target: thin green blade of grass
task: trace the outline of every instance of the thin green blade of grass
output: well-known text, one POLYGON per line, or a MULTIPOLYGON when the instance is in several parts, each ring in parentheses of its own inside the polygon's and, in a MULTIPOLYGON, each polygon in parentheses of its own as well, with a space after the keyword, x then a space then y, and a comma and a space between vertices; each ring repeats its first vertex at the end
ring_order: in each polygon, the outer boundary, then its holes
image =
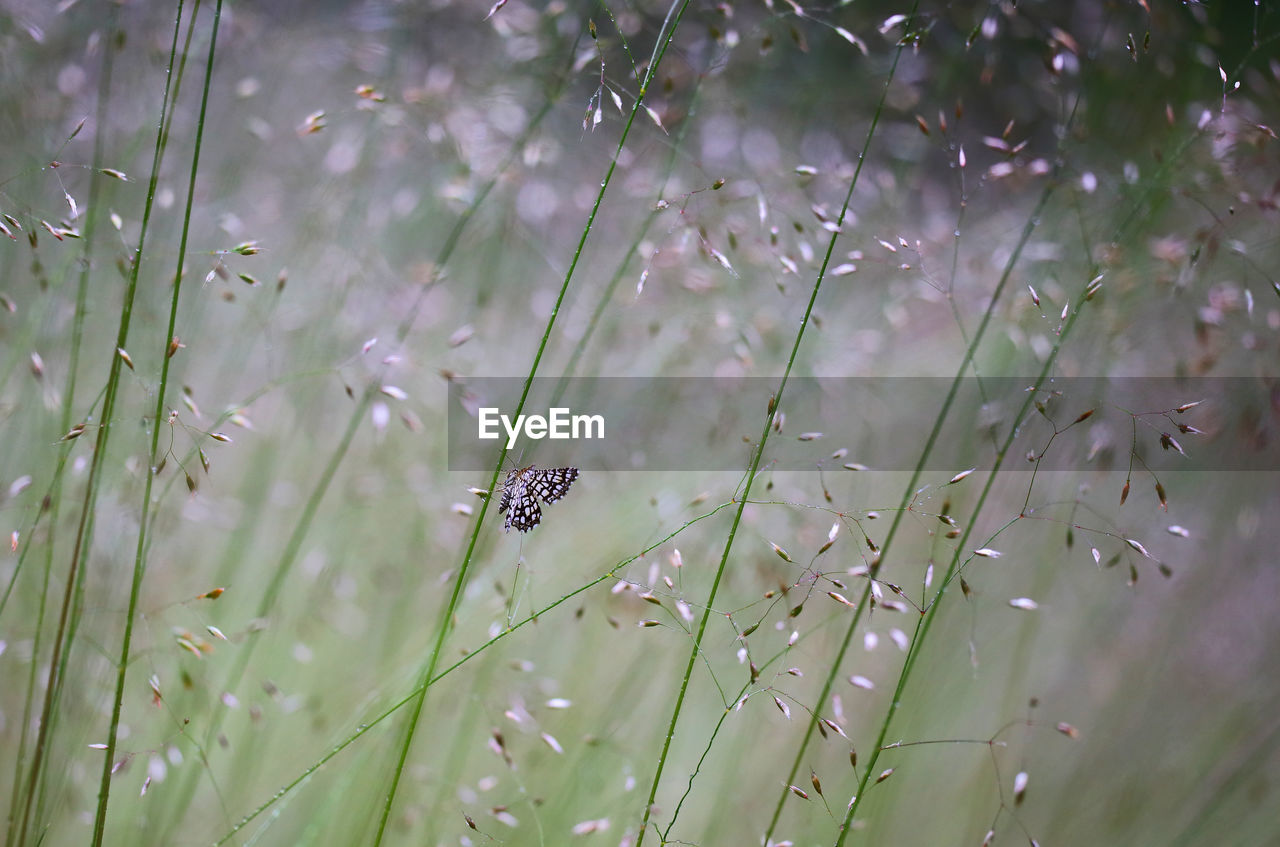
MULTIPOLYGON (((1064 343, 1089 301, 1086 295, 1099 269, 1093 264, 1077 294, 1075 304, 1021 407, 1013 417, 1008 433, 997 452, 994 463, 937 591, 916 626, 888 708, 882 720, 855 794, 848 807, 835 847, 842 847, 852 829, 852 821, 867 791, 868 784, 901 701, 902 695, 932 626, 947 588, 959 575, 961 555, 967 544, 1019 428, 1031 409, 1038 391, 1049 378, 1064 343)), ((1160 169, 1158 177, 1168 173, 1199 133, 1194 133, 1160 169)), ((1130 223, 1138 219, 1131 209, 1116 228, 1112 241, 1119 241, 1130 223)), ((1042 207, 1054 185, 1052 180, 1042 195, 1042 207)), ((1028 229, 1038 219, 1037 215, 1028 220, 1028 229)), ((977 334, 974 341, 979 342, 982 334, 977 334)))
MULTIPOLYGON (((1026 245, 1035 231, 1035 223, 1045 207, 1056 185, 1051 181, 1043 191, 1024 227, 1020 238, 1010 256, 977 330, 968 345, 909 480, 900 499, 901 504, 910 503, 957 395, 962 381, 972 362, 977 346, 983 338, 1014 269, 1026 245)), ((840 673, 840 668, 871 596, 870 580, 860 597, 821 689, 818 701, 824 703, 840 673)), ((809 722, 787 777, 785 784, 793 784, 818 721, 815 716, 809 722)), ((896 512, 885 539, 880 546, 879 562, 884 563, 907 509, 901 507, 896 512)), ((789 792, 784 788, 777 801, 765 837, 772 838, 789 792)), ((869 573, 873 581, 878 571, 878 565, 869 573)))
MULTIPOLYGON (((182 20, 185 1, 179 5, 174 21, 174 32, 164 93, 162 97, 158 150, 152 161, 151 174, 138 245, 132 258, 131 267, 136 273, 142 261, 145 236, 150 228, 151 214, 170 132, 184 76, 200 4, 197 0, 194 10, 187 18, 187 30, 182 49, 178 50, 176 69, 172 62, 182 20)), ((68 646, 62 655, 61 666, 58 670, 57 681, 50 721, 50 733, 55 727, 59 716, 58 711, 72 650, 76 642, 84 601, 84 587, 87 569, 79 568, 76 578, 75 595, 64 641, 68 646)), ((88 522, 82 533, 87 540, 85 548, 90 549, 94 536, 94 515, 90 514, 88 522)), ((45 789, 43 774, 41 778, 40 800, 43 805, 45 789)), ((106 126, 106 117, 98 119, 98 126, 106 126)), ((94 176, 102 176, 101 166, 95 168, 94 176)), ((82 270, 87 274, 92 268, 87 265, 82 270)), ((103 386, 102 395, 106 394, 107 386, 103 386)), ((118 346, 116 352, 123 350, 123 346, 118 346)), ((113 356, 113 361, 124 357, 113 356)), ((91 213, 96 214, 96 209, 90 209, 91 213)))
POLYGON ((572 351, 552 393, 551 406, 558 405, 570 379, 576 374, 581 359, 599 327, 600 321, 629 265, 631 257, 635 255, 661 211, 656 202, 662 200, 674 170, 674 166, 696 113, 700 93, 702 89, 703 77, 699 76, 694 85, 687 113, 672 143, 654 204, 624 251, 615 270, 604 287, 585 329, 572 351))
POLYGON ((296 777, 285 784, 268 799, 248 813, 218 840, 213 844, 218 847, 234 837, 246 826, 300 786, 332 759, 368 732, 409 704, 417 701, 421 693, 527 625, 535 623, 568 601, 611 579, 615 579, 618 571, 671 541, 691 527, 718 514, 731 506, 734 502, 725 502, 685 522, 679 527, 635 554, 619 561, 603 573, 516 622, 501 632, 491 637, 451 665, 442 669, 431 679, 415 688, 373 718, 359 726, 353 733, 337 743, 296 777))
MULTIPOLYGON (((643 84, 640 88, 592 207, 544 329, 514 414, 518 418, 521 414, 562 305, 605 195, 610 185, 632 127, 642 108, 647 88, 653 81, 689 4, 689 0, 673 0, 659 33, 643 84)), ((374 841, 375 847, 379 847, 384 836, 395 797, 425 702, 427 689, 439 660, 459 598, 466 583, 469 569, 482 526, 507 454, 505 443, 501 448, 488 487, 490 495, 484 498, 456 575, 452 592, 438 622, 435 643, 421 674, 421 694, 417 696, 392 774, 390 787, 386 795, 374 841)))
MULTIPOLYGON (((319 478, 312 487, 259 602, 256 616, 262 618, 269 614, 276 602, 311 530, 320 507, 352 445, 373 400, 379 395, 384 380, 381 374, 368 382, 358 397, 342 435, 326 461, 319 478)), ((454 254, 463 234, 501 179, 539 128, 561 96, 569 80, 568 72, 562 72, 556 80, 539 110, 531 118, 494 171, 492 178, 485 182, 454 223, 435 258, 435 276, 422 286, 397 326, 395 337, 398 344, 405 341, 418 317, 427 294, 454 254)), ((236 690, 250 663, 257 641, 252 639, 240 651, 223 687, 230 691, 236 690)), ((175 818, 165 831, 170 835, 193 797, 199 773, 191 772, 179 792, 179 801, 173 804, 175 818)), ((208 747, 220 729, 224 712, 215 712, 205 733, 204 747, 208 747)), ((247 406, 251 400, 247 400, 240 406, 247 406)))
MULTIPOLYGON (((100 847, 105 835, 112 774, 115 768, 114 756, 118 737, 134 624, 147 562, 148 540, 148 521, 159 451, 161 422, 164 418, 167 391, 174 350, 170 339, 176 339, 175 331, 182 288, 183 273, 208 110, 222 9, 222 0, 217 0, 211 25, 200 108, 195 131, 183 218, 171 294, 167 328, 161 347, 161 372, 156 397, 149 454, 129 598, 117 667, 116 682, 97 804, 92 841, 93 847, 100 847)), ((166 135, 163 128, 157 138, 155 179, 166 135)), ((135 279, 141 265, 141 247, 132 269, 135 279)), ((174 45, 176 49, 182 5, 175 25, 174 45)), ((175 54, 170 52, 170 69, 175 54)))
MULTIPOLYGON (((97 491, 96 485, 109 431, 110 412, 119 378, 119 359, 113 355, 110 375, 103 396, 103 425, 99 431, 77 533, 76 543, 68 570, 66 585, 53 646, 30 771, 24 793, 18 786, 22 779, 17 770, 7 830, 9 842, 24 847, 30 830, 33 802, 42 781, 55 704, 60 690, 65 658, 68 623, 77 587, 81 548, 91 524, 90 516, 97 491), (23 806, 14 842, 15 825, 19 818, 17 807, 19 798, 23 806)), ((98 95, 98 119, 95 128, 95 165, 90 186, 100 189, 102 140, 105 130, 115 51, 105 51, 98 95)), ((73 334, 73 352, 77 363, 82 335, 90 265, 87 260, 81 270, 73 334)), ((64 402, 63 418, 69 431, 70 411, 74 398, 75 375, 77 368, 73 366, 70 370, 67 395, 64 402)), ((120 13, 114 7, 108 17, 108 32, 116 32, 120 13)), ((48 582, 48 570, 53 566, 49 561, 40 604, 40 618, 42 622, 48 582)), ((96 230, 97 206, 96 195, 88 213, 94 216, 86 221, 86 231, 93 220, 96 230)), ((128 329, 127 319, 123 315, 118 335, 126 337, 128 329)), ((89 258, 93 237, 86 237, 85 258, 89 258)), ((68 445, 61 458, 58 471, 64 466, 68 445)), ((54 489, 60 488, 55 477, 54 489)))
MULTIPOLYGON (((889 92, 905 42, 898 44, 877 106, 867 131, 862 151, 846 192, 834 232, 829 239, 824 257, 814 282, 804 314, 795 335, 785 369, 767 411, 762 432, 754 451, 741 496, 704 608, 658 759, 637 836, 636 847, 641 847, 648 827, 662 775, 705 631, 746 504, 761 461, 776 413, 781 407, 785 387, 794 364, 846 216, 889 92)), ((918 0, 907 19, 914 19, 918 0)))
MULTIPOLYGON (((1025 224, 972 338, 967 337, 962 359, 900 500, 904 507, 897 510, 881 548, 876 567, 870 574, 871 578, 861 595, 821 689, 818 702, 825 702, 840 672, 840 668, 872 594, 871 586, 879 567, 887 557, 911 500, 956 398, 962 379, 973 363, 977 349, 985 335, 1015 267, 1035 230, 1040 218, 1057 184, 1056 175, 1047 182, 1025 224)), ((809 721, 785 782, 788 786, 794 782, 816 727, 816 717, 809 721)), ((784 788, 776 802, 765 836, 766 840, 773 837, 789 792, 784 788)), ((953 256, 953 272, 958 258, 958 241, 953 256)), ((870 772, 871 765, 866 765, 863 781, 870 772)))

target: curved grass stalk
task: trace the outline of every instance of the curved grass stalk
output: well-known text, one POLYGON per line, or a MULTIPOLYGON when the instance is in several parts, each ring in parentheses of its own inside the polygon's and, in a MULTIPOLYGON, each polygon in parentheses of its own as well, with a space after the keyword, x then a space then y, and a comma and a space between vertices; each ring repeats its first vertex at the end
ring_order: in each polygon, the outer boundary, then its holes
MULTIPOLYGON (((739 689, 730 706, 725 708, 708 737, 707 742, 699 759, 689 777, 686 788, 673 811, 672 818, 661 834, 662 843, 673 843, 668 840, 671 832, 679 818, 684 803, 692 793, 695 781, 711 751, 725 721, 736 708, 752 684, 749 680, 739 689)), ((794 645, 789 644, 761 663, 758 668, 762 672, 790 652, 794 645)), ((806 633, 797 640, 797 644, 807 639, 811 633, 806 633)), ((764 501, 751 501, 758 506, 764 501)))
MULTIPOLYGON (((553 407, 559 405, 562 397, 600 323, 601 319, 639 246, 646 236, 661 210, 656 206, 656 200, 661 200, 674 169, 676 160, 695 115, 703 80, 701 75, 694 85, 687 113, 670 148, 661 184, 658 189, 655 205, 646 216, 631 242, 623 252, 615 270, 604 287, 583 333, 575 345, 563 370, 552 392, 549 405, 553 407)), ((517 586, 512 584, 513 599, 517 586)), ((461 744, 462 738, 459 734, 457 744, 461 744)), ((612 13, 604 6, 606 12, 612 17, 612 13)), ((624 37, 621 41, 625 47, 627 43, 624 37)), ((642 80, 637 77, 637 84, 642 84, 642 80)))
MULTIPOLYGON (((965 350, 961 362, 902 496, 901 503, 909 503, 951 409, 963 378, 970 366, 995 312, 996 307, 1050 197, 1057 186, 1055 178, 1051 178, 1029 216, 1018 241, 1006 264, 986 310, 965 350)), ((826 702, 845 656, 871 596, 871 583, 867 582, 821 690, 818 703, 826 702)), ((810 721, 786 779, 786 785, 793 783, 816 727, 816 714, 810 721)), ((878 561, 883 562, 891 547, 906 510, 899 508, 882 545, 878 561)), ((777 801, 764 838, 772 838, 788 795, 784 788, 777 801)), ((872 764, 866 764, 859 790, 861 794, 872 764)))
MULTIPOLYGON (((600 187, 549 317, 514 413, 518 417, 522 412, 560 310, 605 195, 610 185, 625 144, 637 116, 641 110, 644 97, 678 28, 690 0, 673 0, 654 48, 649 66, 600 187)), ((381 845, 394 801, 425 701, 427 688, 438 664, 456 607, 466 582, 475 547, 507 454, 505 443, 501 448, 488 486, 489 496, 484 498, 456 576, 450 597, 440 616, 435 643, 421 675, 421 693, 417 695, 383 806, 374 841, 375 847, 381 845)))
MULTIPOLYGON (((211 29, 199 115, 197 120, 187 192, 173 284, 167 330, 161 349, 161 374, 156 396, 148 469, 145 483, 129 600, 117 669, 116 683, 99 791, 92 842, 93 847, 101 847, 105 832, 112 774, 135 618, 147 561, 148 540, 148 519, 157 463, 161 425, 165 412, 165 402, 173 350, 170 339, 175 338, 178 306, 182 288, 183 271, 205 127, 223 0, 217 0, 211 29)), ((156 149, 157 163, 164 144, 165 133, 163 128, 158 136, 156 149)), ((140 252, 132 270, 132 279, 136 280, 141 264, 140 252)), ((171 52, 170 67, 175 56, 171 52)), ((177 35, 175 22, 175 49, 177 35)))
MULTIPOLYGON (((961 382, 988 327, 1000 299, 1025 246, 1035 230, 1035 224, 1056 185, 1051 181, 1042 193, 1024 228, 1021 236, 1007 263, 971 343, 967 346, 961 362, 901 499, 901 503, 909 503, 913 495, 959 390, 961 382)), ((837 677, 847 651, 871 596, 871 585, 869 581, 857 603, 857 607, 843 638, 835 659, 824 682, 817 703, 825 702, 837 677)), ((786 780, 786 785, 793 783, 817 724, 816 713, 809 723, 786 780)), ((897 531, 907 510, 899 508, 881 546, 879 561, 883 562, 896 536, 897 531)), ((771 838, 779 820, 788 792, 784 789, 776 803, 770 823, 766 831, 766 839, 771 838)))
MULTIPOLYGON (((58 683, 53 698, 54 703, 51 719, 50 732, 56 724, 62 691, 62 685, 76 640, 83 603, 85 572, 82 568, 76 581, 75 594, 65 638, 68 648, 64 653, 58 675, 58 683)), ((165 98, 170 105, 176 103, 180 94, 196 20, 202 0, 196 0, 193 13, 188 16, 187 31, 183 46, 178 53, 178 60, 175 73, 172 64, 166 79, 172 78, 172 84, 169 88, 165 98)), ((153 159, 152 174, 160 172, 174 115, 173 108, 166 109, 162 100, 161 121, 162 125, 159 155, 153 159)), ((87 540, 85 548, 91 547, 94 531, 94 518, 91 514, 84 534, 87 540)), ((184 4, 180 3, 175 18, 174 44, 177 39, 177 30, 183 17, 182 8, 184 4)), ((140 248, 134 263, 140 262, 141 253, 140 248)), ((40 800, 43 804, 44 787, 42 783, 40 800)), ((99 120, 99 125, 105 125, 105 118, 99 120)), ((83 272, 90 270, 87 265, 83 272)), ((82 278, 82 284, 88 279, 82 278)), ((106 391, 105 385, 102 394, 106 391)))
MULTIPOLYGON (((895 688, 855 793, 849 805, 835 847, 842 847, 851 829, 850 825, 863 798, 894 717, 901 703, 902 695, 936 616, 945 592, 963 568, 960 559, 980 515, 1021 422, 1029 411, 1040 388, 1049 377, 1065 340, 1069 335, 1088 301, 1086 295, 1097 271, 1097 265, 1091 265, 1092 270, 1075 298, 1076 305, 1063 325, 1057 339, 1032 387, 1014 417, 1007 436, 998 449, 992 469, 975 505, 966 529, 958 541, 950 563, 937 591, 926 607, 925 613, 917 623, 895 688)), ((1129 224, 1137 220, 1136 210, 1142 207, 1139 200, 1117 226, 1113 239, 1119 241, 1129 224)), ((1167 173, 1198 135, 1193 134, 1161 168, 1157 176, 1167 173)), ((1057 173, 1056 168, 1036 210, 1026 227, 1031 228, 1055 184, 1057 173)), ((1029 236, 1024 228, 1024 238, 1019 247, 1029 236)), ((975 338, 975 343, 980 340, 980 332, 975 338)))
MULTIPOLYGON (((309 534, 320 506, 351 447, 370 406, 381 390, 382 378, 371 379, 359 395, 343 433, 326 462, 291 532, 257 608, 256 617, 266 617, 273 608, 309 534)), ((436 275, 421 288, 398 325, 394 336, 397 344, 404 343, 417 318, 427 295, 456 249, 465 230, 508 168, 514 163, 561 95, 569 79, 567 72, 558 81, 540 109, 513 143, 505 157, 495 169, 492 178, 481 186, 473 200, 458 217, 435 258, 436 275)), ((224 686, 225 690, 235 690, 247 669, 257 643, 257 639, 248 641, 240 651, 224 686)), ((193 771, 181 788, 173 809, 182 810, 189 805, 199 774, 193 771)), ((216 711, 211 718, 203 746, 207 747, 219 731, 224 712, 216 711)))
MULTIPOLYGON (((113 355, 109 380, 104 391, 102 422, 89 474, 74 551, 68 569, 67 580, 50 662, 30 773, 26 781, 21 824, 16 826, 21 776, 21 753, 15 771, 14 799, 6 829, 8 842, 24 846, 30 829, 32 804, 41 781, 57 693, 60 689, 68 622, 75 593, 83 546, 96 497, 98 476, 108 437, 110 418, 119 378, 119 358, 113 355)), ((67 391, 62 416, 68 432, 82 338, 93 244, 99 207, 98 196, 101 190, 103 142, 107 117, 115 51, 107 50, 104 54, 102 74, 99 81, 97 119, 95 128, 94 159, 84 236, 85 252, 78 286, 67 391)), ((113 41, 119 20, 119 9, 113 6, 109 13, 107 30, 113 41)), ((48 571, 53 564, 49 561, 37 619, 42 622, 48 583, 48 571)), ((126 302, 119 332, 121 338, 127 335, 130 298, 126 302)), ((51 505, 60 504, 60 487, 55 484, 51 505)), ((57 465, 59 473, 64 466, 66 450, 57 465)), ((29 684, 27 713, 34 686, 29 684)), ((39 629, 35 639, 39 643, 39 629)))
MULTIPOLYGON (((632 241, 623 253, 617 267, 605 287, 581 337, 576 344, 553 391, 550 405, 557 406, 569 381, 574 374, 589 342, 593 337, 601 319, 630 262, 661 211, 655 205, 648 213, 632 241)), ((694 85, 687 113, 671 146, 662 181, 658 189, 656 200, 661 200, 671 177, 677 157, 696 114, 703 79, 701 75, 694 85)))
POLYGON ((526 625, 535 622, 566 602, 611 579, 616 579, 617 571, 671 541, 693 525, 710 518, 734 504, 730 501, 723 503, 708 511, 689 520, 667 535, 633 555, 616 563, 601 575, 537 610, 486 641, 451 665, 441 670, 425 683, 418 686, 366 723, 361 724, 354 733, 337 744, 295 778, 280 788, 266 801, 247 814, 230 830, 214 843, 214 847, 224 844, 251 822, 307 780, 324 765, 369 731, 421 696, 424 691, 526 625))
MULTIPOLYGON (((37 686, 37 663, 33 661, 30 665, 19 733, 19 743, 14 765, 11 796, 6 825, 6 843, 15 843, 16 828, 18 821, 16 811, 23 800, 23 775, 27 744, 26 727, 30 726, 31 714, 37 686)), ((52 564, 52 544, 46 547, 44 577, 37 606, 36 624, 32 647, 32 656, 39 656, 52 564)), ((57 509, 60 499, 51 496, 49 514, 52 522, 56 523, 57 509)), ((19 559, 19 567, 30 548, 30 537, 19 559)), ((32 528, 34 530, 39 520, 39 515, 32 528)), ((0 603, 1 611, 4 603, 0 603)))
POLYGON ((942 595, 951 582, 958 576, 961 556, 991 491, 1009 449, 1018 432, 1019 426, 1035 400, 1036 393, 1047 378, 1059 352, 1062 338, 1066 337, 1081 311, 1082 303, 1078 303, 1064 327, 1057 343, 1019 409, 1013 417, 1008 434, 996 453, 995 461, 974 507, 973 514, 957 543, 947 570, 935 595, 926 608, 925 613, 917 622, 899 678, 875 741, 871 748, 854 796, 848 807, 836 844, 843 845, 851 828, 850 824, 865 793, 894 716, 901 703, 903 691, 941 604, 942 595))
MULTIPOLYGON (((569 380, 577 370, 577 366, 596 330, 605 311, 633 256, 660 212, 654 207, 646 217, 632 241, 623 252, 622 257, 600 296, 584 331, 571 353, 568 361, 552 393, 551 406, 558 406, 569 380)), ((673 171, 676 159, 694 117, 703 79, 699 77, 695 84, 687 114, 670 149, 662 181, 657 193, 657 200, 661 199, 673 171)), ((455 734, 455 747, 446 758, 450 763, 461 763, 466 732, 455 734)), ((459 764, 445 770, 456 769, 459 764)), ((642 82, 637 77, 637 85, 642 82)))
MULTIPOLYGON (((104 73, 100 80, 97 128, 85 230, 82 236, 86 246, 82 262, 70 356, 70 373, 66 401, 68 410, 73 399, 83 325, 88 278, 92 269, 91 252, 100 203, 96 199, 103 173, 102 136, 101 128, 106 126, 111 77, 110 70, 115 51, 109 51, 104 61, 104 73)), ((162 106, 159 148, 152 164, 152 180, 149 188, 148 201, 155 196, 155 176, 159 173, 173 118, 173 111, 169 106, 178 100, 196 18, 195 12, 189 16, 187 34, 174 74, 173 55, 184 4, 180 2, 175 19, 175 31, 162 106)), ((84 567, 77 570, 70 612, 64 634, 60 623, 58 647, 65 643, 57 668, 48 723, 42 721, 41 728, 51 735, 56 725, 63 684, 70 658, 71 647, 75 644, 83 601, 84 567)), ((61 495, 60 481, 67 456, 65 451, 59 460, 51 487, 50 524, 55 526, 61 495)), ((78 530, 77 544, 84 538, 83 549, 91 547, 94 534, 93 514, 91 506, 88 520, 78 530)), ((139 246, 134 258, 134 268, 140 263, 142 245, 150 220, 149 203, 141 225, 139 246)), ((37 819, 43 814, 45 773, 41 773, 39 779, 37 819)), ((102 401, 112 383, 109 379, 90 408, 102 401)), ((65 414, 61 431, 66 432, 72 424, 65 414)), ((117 25, 113 9, 109 31, 114 31, 117 25)), ((110 416, 103 414, 104 428, 110 416)), ((195 11, 198 12, 201 0, 196 0, 195 11)), ((96 490, 92 496, 96 506, 96 490)), ((4 604, 0 601, 0 613, 4 604)))
MULTIPOLYGON (((890 83, 894 77, 905 43, 901 43, 896 51, 876 110, 873 115, 856 168, 852 177, 837 220, 837 229, 831 236, 782 376, 767 413, 761 436, 756 446, 740 497, 739 503, 700 621, 654 773, 635 846, 641 847, 651 817, 658 788, 698 654, 715 599, 753 482, 756 478, 776 410, 781 407, 783 394, 834 250, 840 228, 843 224, 886 101, 890 83)), ((816 711, 810 722, 810 734, 817 721, 816 711)), ((918 0, 907 19, 914 19, 918 0)))
MULTIPOLYGON (((18 817, 17 810, 24 801, 24 784, 23 775, 27 749, 27 734, 25 728, 30 726, 37 685, 38 663, 32 661, 30 665, 19 733, 18 751, 14 762, 13 778, 9 811, 6 824, 6 843, 16 843, 18 817)), ((38 527, 43 523, 56 528, 62 500, 62 476, 70 448, 66 448, 59 456, 49 487, 41 502, 48 504, 47 509, 42 506, 25 534, 25 541, 12 577, 4 595, 0 600, 0 615, 2 615, 16 581, 30 555, 38 527)), ((32 656, 40 655, 49 588, 53 565, 53 544, 45 545, 44 577, 40 588, 32 646, 32 656)), ((64 400, 59 431, 69 431, 74 399, 74 379, 70 379, 64 400)), ((80 331, 75 332, 70 371, 74 374, 78 360, 78 354, 80 331)), ((80 299, 87 288, 87 274, 82 279, 80 299)), ((86 241, 91 241, 90 228, 86 221, 86 241)), ((77 307, 77 318, 82 314, 82 307, 77 307)), ((89 253, 86 244, 86 267, 89 253)))
MULTIPOLYGON (((37 685, 38 663, 32 661, 30 665, 20 727, 18 749, 14 764, 10 804, 6 825, 6 843, 16 843, 18 819, 17 810, 24 800, 24 785, 23 775, 27 749, 27 735, 25 728, 30 726, 37 685)), ((47 524, 52 527, 57 525, 62 499, 62 475, 70 448, 60 454, 48 491, 42 501, 48 503, 48 509, 41 509, 25 534, 26 539, 7 590, 0 603, 1 616, 24 563, 30 554, 37 529, 47 514, 47 524)), ((53 544, 46 544, 44 571, 37 607, 35 630, 32 643, 32 656, 40 655, 50 579, 53 567, 53 544)), ((74 393, 69 389, 64 402, 60 431, 65 432, 69 430, 74 393)))

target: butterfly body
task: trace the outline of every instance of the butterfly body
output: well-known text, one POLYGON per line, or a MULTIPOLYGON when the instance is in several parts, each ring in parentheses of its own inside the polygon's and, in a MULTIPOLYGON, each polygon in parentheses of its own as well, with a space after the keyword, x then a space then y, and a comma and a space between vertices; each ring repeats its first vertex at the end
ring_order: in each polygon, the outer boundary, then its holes
POLYGON ((522 532, 526 532, 538 525, 541 519, 541 508, 538 501, 549 504, 563 497, 579 473, 578 468, 570 467, 540 469, 533 465, 510 471, 503 482, 499 513, 506 514, 504 530, 508 531, 513 527, 522 532))

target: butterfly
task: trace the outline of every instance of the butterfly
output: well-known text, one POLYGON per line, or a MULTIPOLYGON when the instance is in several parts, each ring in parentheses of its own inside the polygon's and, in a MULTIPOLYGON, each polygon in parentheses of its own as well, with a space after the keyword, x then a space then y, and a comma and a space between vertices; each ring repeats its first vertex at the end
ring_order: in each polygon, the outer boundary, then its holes
POLYGON ((541 519, 541 510, 539 502, 551 503, 565 496, 579 472, 577 468, 571 467, 540 469, 533 465, 510 471, 502 484, 502 495, 498 513, 506 513, 504 531, 514 528, 521 532, 526 532, 538 525, 541 519))

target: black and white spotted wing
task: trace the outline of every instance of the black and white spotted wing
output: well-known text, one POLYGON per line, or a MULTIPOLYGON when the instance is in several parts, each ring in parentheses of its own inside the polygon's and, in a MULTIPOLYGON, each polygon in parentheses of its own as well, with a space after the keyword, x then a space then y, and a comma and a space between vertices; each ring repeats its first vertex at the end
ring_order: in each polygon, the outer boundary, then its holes
POLYGON ((572 483, 578 476, 578 469, 572 467, 540 469, 531 466, 509 472, 502 486, 503 492, 498 512, 506 514, 504 529, 508 531, 513 527, 522 532, 526 532, 538 525, 541 519, 539 500, 545 503, 552 503, 564 497, 572 483))

